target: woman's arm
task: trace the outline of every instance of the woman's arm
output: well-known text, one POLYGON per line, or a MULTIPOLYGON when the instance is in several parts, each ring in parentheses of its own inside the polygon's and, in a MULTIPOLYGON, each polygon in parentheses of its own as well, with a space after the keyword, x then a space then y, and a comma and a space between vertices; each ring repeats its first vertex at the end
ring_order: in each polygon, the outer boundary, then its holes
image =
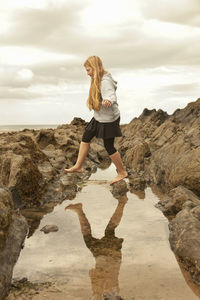
POLYGON ((116 102, 116 97, 115 88, 111 80, 107 79, 103 79, 101 83, 101 94, 103 101, 104 102, 102 102, 104 106, 109 107, 115 102, 116 102))

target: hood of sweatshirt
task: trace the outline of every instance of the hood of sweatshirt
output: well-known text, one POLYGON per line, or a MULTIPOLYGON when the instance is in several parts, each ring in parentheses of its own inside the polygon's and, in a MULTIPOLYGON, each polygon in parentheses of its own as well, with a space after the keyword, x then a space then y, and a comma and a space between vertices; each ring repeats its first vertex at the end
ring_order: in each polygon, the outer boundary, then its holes
POLYGON ((108 80, 112 82, 116 91, 117 87, 117 81, 114 80, 111 74, 112 73, 107 73, 103 75, 102 80, 103 81, 104 80, 108 80))

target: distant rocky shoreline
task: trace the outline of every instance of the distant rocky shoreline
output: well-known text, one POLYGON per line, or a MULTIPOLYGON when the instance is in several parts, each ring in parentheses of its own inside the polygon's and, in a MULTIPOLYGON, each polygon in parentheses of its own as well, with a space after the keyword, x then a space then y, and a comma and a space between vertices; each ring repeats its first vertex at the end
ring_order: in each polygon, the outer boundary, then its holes
MULTIPOLYGON (((96 171, 97 166, 103 169, 109 166, 110 160, 100 140, 94 139, 92 143, 90 152, 86 161, 83 175, 74 174, 68 178, 63 172, 63 168, 72 166, 76 160, 83 131, 87 123, 79 118, 75 118, 71 123, 59 126, 55 129, 30 130, 26 129, 18 132, 8 132, 0 133, 0 263, 4 262, 5 267, 0 269, 0 299, 4 299, 8 293, 14 265, 17 259, 27 232, 30 236, 38 226, 43 215, 52 210, 55 205, 66 199, 74 199, 77 193, 81 188, 81 182, 89 177, 91 173, 96 171), (9 248, 13 234, 13 225, 17 233, 14 247, 9 248), (33 223, 30 211, 33 207, 38 222, 33 223), (8 260, 11 252, 13 260, 8 260), (43 213, 37 209, 42 206, 43 213), (5 249, 11 249, 7 252, 5 256, 5 249)), ((193 281, 200 287, 200 260, 199 256, 200 248, 200 181, 200 98, 189 104, 183 109, 177 109, 171 116, 161 110, 152 110, 144 109, 143 113, 128 124, 121 126, 123 137, 117 139, 117 146, 129 173, 129 189, 139 191, 150 185, 155 192, 161 192, 158 206, 169 219, 170 235, 169 239, 171 247, 179 261, 183 264, 185 269, 189 272, 193 281)))

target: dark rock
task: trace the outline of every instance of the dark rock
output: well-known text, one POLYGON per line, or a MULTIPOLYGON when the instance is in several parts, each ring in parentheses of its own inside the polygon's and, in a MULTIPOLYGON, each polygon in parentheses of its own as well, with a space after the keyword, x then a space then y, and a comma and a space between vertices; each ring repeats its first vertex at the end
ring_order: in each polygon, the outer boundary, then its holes
POLYGON ((145 121, 145 118, 146 120, 148 116, 148 122, 153 122, 158 126, 159 126, 164 122, 165 122, 168 117, 169 117, 168 114, 160 109, 157 112, 155 109, 151 110, 149 110, 146 108, 145 108, 139 118, 141 121, 145 121))
POLYGON ((75 198, 76 194, 78 191, 78 185, 77 187, 78 178, 81 178, 79 177, 84 175, 80 174, 72 173, 73 174, 63 175, 60 179, 60 190, 62 194, 62 198, 63 200, 66 199, 71 200, 75 198))
POLYGON ((70 125, 81 126, 86 126, 87 124, 87 122, 80 118, 76 117, 71 121, 70 125))
POLYGON ((28 281, 29 280, 25 277, 24 277, 18 281, 20 282, 18 283, 22 284, 28 281))
POLYGON ((38 205, 40 196, 44 193, 48 182, 53 178, 53 169, 52 172, 47 174, 47 165, 50 166, 48 159, 45 155, 39 148, 30 136, 25 136, 17 132, 11 136, 5 135, 0 141, 0 150, 1 154, 0 163, 0 184, 4 187, 8 187, 11 191, 13 195, 13 199, 16 207, 21 207, 32 204, 37 203, 38 205))
POLYGON ((43 149, 50 144, 56 145, 54 144, 56 144, 56 140, 54 136, 54 130, 50 129, 43 129, 39 131, 39 133, 36 138, 36 142, 37 142, 41 149, 43 149))
POLYGON ((9 289, 11 282, 13 270, 15 264, 19 256, 26 235, 28 231, 28 226, 26 221, 24 217, 19 215, 13 215, 13 219, 12 222, 9 227, 9 231, 6 239, 4 247, 1 253, 0 254, 0 266, 1 264, 0 273, 0 299, 4 299, 8 295, 9 289))
POLYGON ((128 179, 129 181, 129 186, 135 190, 144 190, 146 185, 146 183, 143 177, 141 177, 136 173, 129 175, 128 179))
POLYGON ((182 186, 178 186, 178 187, 171 190, 166 197, 159 201, 157 207, 159 207, 162 211, 167 217, 174 217, 180 211, 185 207, 189 207, 192 208, 198 205, 200 205, 200 199, 191 191, 187 189, 182 186))
POLYGON ((117 182, 113 184, 112 183, 111 190, 111 191, 114 197, 117 197, 126 195, 126 194, 128 191, 127 185, 125 180, 120 180, 122 181, 117 182))
POLYGON ((197 206, 191 210, 187 208, 182 209, 170 223, 169 226, 170 232, 169 239, 171 247, 173 251, 184 267, 190 274, 194 282, 200 287, 200 258, 199 254, 200 246, 200 217, 199 219, 200 206, 197 206))
POLYGON ((12 196, 9 190, 7 189, 0 188, 0 253, 4 247, 8 234, 10 225, 12 221, 13 207, 12 196))
POLYGON ((53 225, 46 225, 39 231, 42 231, 46 234, 52 232, 57 232, 59 230, 58 227, 59 226, 53 225))

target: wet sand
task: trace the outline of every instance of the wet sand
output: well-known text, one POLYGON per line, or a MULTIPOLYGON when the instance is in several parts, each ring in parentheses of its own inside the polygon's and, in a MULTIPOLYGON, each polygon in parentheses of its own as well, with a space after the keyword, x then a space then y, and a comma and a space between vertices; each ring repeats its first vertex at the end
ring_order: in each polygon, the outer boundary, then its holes
POLYGON ((12 292, 7 299, 35 299, 64 300, 102 299, 102 293, 114 293, 127 300, 152 299, 180 300, 199 299, 188 286, 184 278, 174 255, 170 248, 168 240, 168 221, 154 205, 158 202, 158 198, 153 194, 150 188, 145 189, 145 196, 143 200, 133 193, 128 192, 126 197, 119 199, 114 198, 110 191, 109 183, 115 174, 115 169, 112 165, 109 169, 103 171, 99 170, 91 176, 86 185, 73 201, 66 200, 61 205, 57 205, 52 212, 44 217, 34 235, 26 239, 25 246, 14 269, 14 278, 19 279, 27 277, 29 281, 38 283, 43 282, 51 282, 51 286, 46 288, 28 290, 16 297, 12 292), (59 227, 59 231, 45 234, 39 230, 47 224, 54 224, 59 227), (65 211, 65 206, 71 206, 65 211))

